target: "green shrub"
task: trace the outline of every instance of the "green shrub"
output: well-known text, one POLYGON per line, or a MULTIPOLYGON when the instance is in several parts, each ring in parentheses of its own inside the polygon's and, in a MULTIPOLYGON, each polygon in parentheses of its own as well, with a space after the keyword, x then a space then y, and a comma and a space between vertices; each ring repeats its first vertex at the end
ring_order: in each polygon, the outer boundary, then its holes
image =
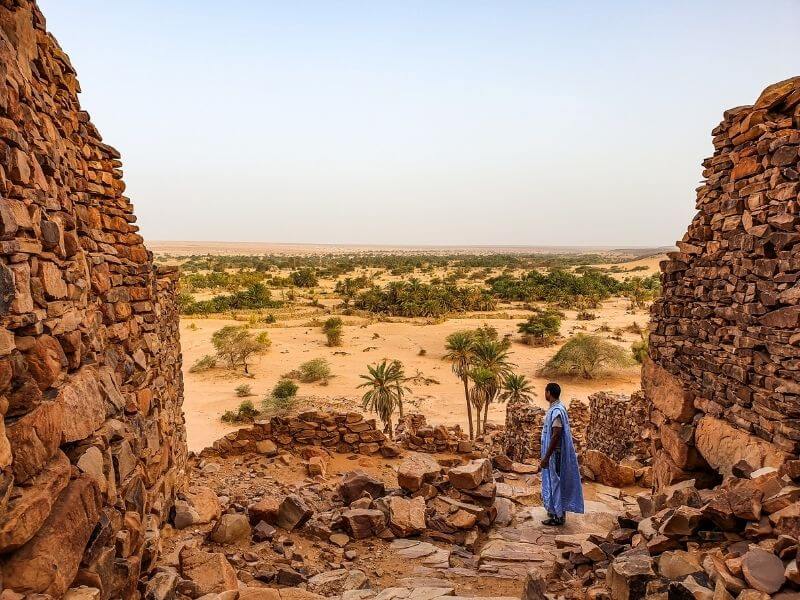
POLYGON ((243 326, 228 325, 215 332, 212 336, 212 343, 217 352, 217 356, 227 362, 229 367, 243 366, 244 372, 248 374, 248 360, 251 356, 265 352, 271 344, 268 335, 264 332, 255 337, 243 326))
POLYGON ((580 310, 576 315, 576 319, 580 321, 588 321, 597 319, 597 314, 584 310, 580 310))
POLYGON ((590 380, 603 371, 611 370, 629 365, 630 361, 625 351, 615 344, 596 336, 585 334, 578 334, 568 340, 540 371, 541 376, 548 377, 571 376, 579 376, 590 380))
POLYGON ((217 357, 210 355, 205 355, 199 359, 190 367, 189 372, 194 373, 204 372, 216 367, 217 363, 217 357))
POLYGON ((327 338, 327 345, 331 347, 339 346, 342 344, 343 328, 343 323, 341 318, 337 317, 331 317, 326 320, 322 326, 322 329, 327 338))
POLYGON ((291 273, 290 278, 293 285, 297 287, 306 288, 311 288, 318 285, 318 281, 313 271, 309 268, 303 268, 291 273))
POLYGON ((251 400, 244 400, 235 411, 225 411, 221 417, 221 420, 227 423, 236 424, 250 422, 254 421, 260 414, 251 400))
POLYGON ((272 396, 279 399, 288 399, 296 396, 299 386, 293 381, 287 378, 283 378, 275 385, 272 391, 272 396))
POLYGON ((531 345, 544 345, 552 342, 559 335, 561 323, 561 318, 557 312, 545 310, 528 318, 526 322, 518 324, 518 331, 522 334, 524 342, 531 345))
POLYGON ((301 382, 310 383, 322 381, 325 382, 331 377, 331 370, 329 364, 325 358, 317 358, 306 362, 300 365, 299 370, 299 378, 301 382))
POLYGON ((649 350, 649 340, 648 336, 643 336, 641 340, 632 343, 631 349, 633 356, 636 362, 640 364, 643 363, 648 354, 649 350))
POLYGON ((235 392, 238 397, 246 397, 252 395, 252 389, 250 385, 246 384, 241 384, 235 388, 235 392))

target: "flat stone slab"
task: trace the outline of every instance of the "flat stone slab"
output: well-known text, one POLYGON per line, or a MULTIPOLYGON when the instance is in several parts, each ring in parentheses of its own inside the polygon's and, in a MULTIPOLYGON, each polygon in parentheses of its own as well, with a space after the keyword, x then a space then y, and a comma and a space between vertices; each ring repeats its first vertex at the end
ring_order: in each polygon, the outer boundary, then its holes
POLYGON ((400 538, 402 539, 396 539, 391 542, 390 547, 391 549, 396 550, 404 549, 418 545, 421 543, 419 540, 414 540, 406 539, 400 538))
POLYGON ((400 579, 396 582, 409 588, 452 588, 452 582, 441 578, 425 577, 409 577, 400 579))
POLYGON ((435 553, 439 550, 436 546, 427 542, 419 542, 418 544, 401 549, 397 551, 398 555, 408 558, 421 558, 429 556, 435 553))
POLYGON ((490 560, 518 562, 542 562, 548 560, 553 560, 553 556, 550 552, 543 550, 540 546, 521 542, 513 542, 497 539, 486 543, 480 552, 480 561, 490 560))

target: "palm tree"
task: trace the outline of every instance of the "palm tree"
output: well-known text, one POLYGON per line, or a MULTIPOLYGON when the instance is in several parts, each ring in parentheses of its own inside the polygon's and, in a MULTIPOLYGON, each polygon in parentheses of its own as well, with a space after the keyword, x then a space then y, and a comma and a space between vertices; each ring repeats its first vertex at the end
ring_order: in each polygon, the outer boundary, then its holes
POLYGON ((408 388, 404 385, 405 381, 402 365, 398 360, 390 362, 385 359, 380 363, 374 366, 368 365, 368 374, 360 377, 366 381, 357 387, 367 389, 362 398, 362 405, 363 409, 376 413, 384 424, 384 431, 392 439, 392 416, 394 412, 395 406, 402 405, 402 399, 408 388))
POLYGON ((469 372, 469 377, 473 384, 470 396, 470 400, 476 411, 478 416, 477 423, 477 434, 479 437, 485 429, 485 423, 482 424, 480 416, 483 409, 488 406, 491 396, 495 394, 495 375, 491 370, 485 367, 480 366, 472 368, 469 372))
POLYGON ((502 387, 498 399, 503 402, 528 402, 535 394, 529 380, 524 375, 513 373, 509 373, 502 379, 502 387))
POLYGON ((447 352, 444 356, 445 359, 451 362, 453 373, 462 380, 468 417, 469 431, 470 440, 474 439, 474 429, 471 398, 470 397, 469 384, 471 363, 474 357, 474 338, 470 331, 458 331, 449 335, 446 339, 446 347, 447 352))
POLYGON ((483 425, 481 429, 485 430, 488 414, 489 405, 495 400, 500 390, 502 381, 514 365, 509 360, 509 350, 506 342, 481 335, 475 342, 473 350, 474 355, 473 364, 487 370, 492 373, 493 377, 491 381, 486 383, 485 396, 483 407, 483 425))

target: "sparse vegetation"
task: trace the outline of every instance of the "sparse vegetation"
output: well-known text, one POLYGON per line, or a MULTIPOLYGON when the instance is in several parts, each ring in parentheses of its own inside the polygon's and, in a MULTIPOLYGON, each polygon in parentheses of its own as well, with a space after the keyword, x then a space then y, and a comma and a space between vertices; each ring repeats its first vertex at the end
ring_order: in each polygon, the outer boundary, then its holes
POLYGON ((539 346, 552 344, 559 335, 562 320, 560 313, 550 310, 541 310, 537 314, 533 315, 525 322, 518 324, 518 330, 522 337, 524 343, 531 345, 537 345, 539 346))
POLYGON ((198 373, 207 371, 216 367, 217 363, 217 357, 210 355, 205 355, 199 359, 190 367, 189 372, 192 373, 198 373))
POLYGON ((243 400, 235 411, 225 411, 221 417, 221 421, 231 424, 236 424, 253 422, 257 418, 260 413, 255 407, 251 400, 243 400))
POLYGON ((330 317, 323 324, 322 329, 327 338, 327 345, 331 347, 342 346, 343 326, 343 320, 339 317, 330 317))
POLYGON ((182 314, 188 315, 221 313, 233 310, 250 309, 260 309, 281 307, 282 303, 271 299, 271 291, 261 283, 254 283, 245 290, 223 295, 218 295, 208 300, 195 301, 190 294, 181 294, 179 301, 179 308, 182 314))
POLYGON ((269 340, 265 332, 255 337, 243 326, 228 325, 212 334, 212 343, 219 358, 225 360, 230 368, 243 367, 245 373, 249 373, 248 361, 252 356, 266 351, 269 347, 269 340))
POLYGON ((332 375, 330 366, 327 360, 323 358, 316 358, 301 364, 298 370, 296 378, 305 383, 310 383, 321 382, 326 383, 332 375))
POLYGON ((630 361, 624 350, 615 344, 593 335, 583 334, 577 334, 566 342, 553 358, 548 361, 541 371, 541 376, 550 377, 577 376, 587 379, 592 379, 602 372, 613 369, 628 366, 630 361))
POLYGON ((252 395, 252 389, 250 385, 246 384, 239 384, 235 389, 235 394, 239 397, 247 397, 252 395))
POLYGON ((637 363, 642 364, 647 356, 649 351, 649 336, 643 335, 641 339, 635 342, 631 345, 631 349, 634 359, 637 363))

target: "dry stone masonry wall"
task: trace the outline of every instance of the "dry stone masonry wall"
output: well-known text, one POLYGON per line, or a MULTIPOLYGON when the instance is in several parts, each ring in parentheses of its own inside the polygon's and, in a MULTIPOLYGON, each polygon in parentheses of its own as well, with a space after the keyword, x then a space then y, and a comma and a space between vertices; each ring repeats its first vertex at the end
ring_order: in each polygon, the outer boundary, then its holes
POLYGON ((705 182, 697 190, 697 214, 675 252, 662 265, 663 297, 653 306, 649 360, 643 370, 643 389, 653 408, 653 420, 658 431, 654 467, 657 488, 690 478, 709 485, 708 473, 728 474, 741 459, 753 467, 777 466, 798 454, 800 431, 800 217, 798 213, 800 178, 800 76, 767 87, 752 106, 743 106, 726 111, 722 123, 713 131, 714 155, 703 162, 705 182))
POLYGON ((617 461, 630 457, 642 460, 650 459, 650 448, 647 442, 647 432, 649 424, 649 413, 648 404, 641 392, 637 392, 630 396, 608 392, 598 392, 589 396, 589 420, 586 432, 586 449, 600 451, 617 461))
POLYGON ((0 418, 0 571, 3 589, 61 597, 72 586, 83 584, 98 589, 102 598, 126 598, 135 595, 138 576, 154 562, 159 550, 159 528, 171 509, 176 489, 182 486, 186 455, 174 273, 157 274, 137 229, 130 201, 125 197, 119 152, 105 144, 76 98, 80 88, 70 61, 46 29, 45 19, 30 0, 0 0, 0 418))

